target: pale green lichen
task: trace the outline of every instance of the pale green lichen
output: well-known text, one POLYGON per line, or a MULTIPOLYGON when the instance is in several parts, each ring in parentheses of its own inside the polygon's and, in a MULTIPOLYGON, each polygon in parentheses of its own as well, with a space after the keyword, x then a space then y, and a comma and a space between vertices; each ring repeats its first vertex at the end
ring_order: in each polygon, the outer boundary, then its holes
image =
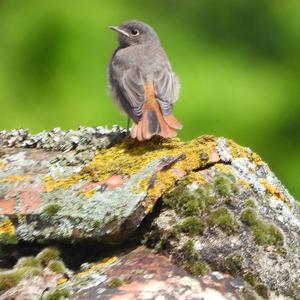
POLYGON ((252 233, 258 245, 269 245, 282 246, 284 242, 284 238, 282 233, 278 227, 271 223, 259 219, 255 210, 251 208, 247 208, 242 211, 240 218, 242 222, 249 226, 250 230, 252 233))

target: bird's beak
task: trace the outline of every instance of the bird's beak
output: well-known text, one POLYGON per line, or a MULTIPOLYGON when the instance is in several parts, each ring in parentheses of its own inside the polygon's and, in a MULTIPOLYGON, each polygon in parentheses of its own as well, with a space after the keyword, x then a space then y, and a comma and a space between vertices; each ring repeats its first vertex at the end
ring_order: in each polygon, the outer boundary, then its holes
POLYGON ((121 29, 117 26, 109 26, 109 28, 122 34, 129 37, 129 34, 123 30, 121 29))

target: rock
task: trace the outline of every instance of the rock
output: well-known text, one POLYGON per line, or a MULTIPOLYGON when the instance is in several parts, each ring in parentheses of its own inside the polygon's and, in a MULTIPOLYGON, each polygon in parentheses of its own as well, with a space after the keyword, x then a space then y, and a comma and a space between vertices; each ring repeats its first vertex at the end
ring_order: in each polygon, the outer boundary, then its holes
POLYGON ((206 300, 215 299, 240 299, 240 295, 244 293, 249 293, 258 296, 247 283, 242 281, 238 283, 234 278, 227 274, 223 274, 215 272, 201 278, 192 276, 172 263, 164 256, 150 252, 147 248, 140 247, 130 253, 111 260, 104 265, 100 265, 98 273, 102 273, 93 284, 94 276, 94 269, 77 274, 81 281, 87 281, 88 280, 93 285, 89 287, 83 286, 78 291, 78 279, 74 280, 76 276, 66 285, 71 290, 75 291, 70 298, 74 300, 87 299, 93 300, 126 299, 130 300, 139 299, 180 299, 184 300, 195 299, 202 299, 206 300))
POLYGON ((65 269, 64 264, 58 260, 59 253, 56 249, 46 248, 35 257, 26 257, 20 258, 13 268, 13 269, 0 272, 0 291, 7 290, 0 297, 0 299, 11 300, 39 300, 46 290, 51 289, 56 290, 60 279, 69 271, 65 269), (56 264, 60 264, 60 269, 54 268, 52 267, 56 264))
MULTIPOLYGON (((63 244, 65 248, 78 244, 98 245, 101 258, 101 251, 112 252, 119 247, 123 252, 115 257, 93 264, 84 264, 85 271, 71 273, 45 293, 43 289, 40 293, 44 298, 65 297, 72 299, 109 299, 119 296, 128 299, 213 299, 249 299, 290 297, 300 300, 300 211, 297 203, 258 155, 228 139, 204 136, 188 142, 182 142, 178 139, 165 140, 158 138, 140 144, 126 136, 126 131, 116 127, 111 131, 102 127, 90 128, 81 127, 78 131, 62 131, 58 129, 33 135, 22 129, 11 131, 0 132, 0 261, 3 265, 25 245, 63 244), (125 243, 133 236, 139 241, 143 235, 145 245, 165 255, 155 254, 144 248, 127 248, 125 243), (138 273, 140 268, 147 273, 138 273)), ((38 268, 60 271, 60 275, 68 272, 61 259, 54 257, 38 268)), ((21 291, 24 280, 33 280, 33 276, 26 276, 17 281, 17 285, 4 293, 21 291)), ((44 255, 42 251, 36 258, 32 257, 32 262, 44 255)), ((21 260, 14 268, 22 268, 21 260)), ((79 252, 83 259, 87 259, 84 253, 79 252)))
POLYGON ((252 285, 257 292, 264 298, 270 298, 270 291, 275 291, 296 299, 300 299, 300 274, 299 270, 300 256, 300 221, 299 206, 266 165, 258 156, 247 149, 234 146, 231 141, 222 139, 218 141, 217 150, 221 161, 203 170, 192 171, 170 191, 163 195, 163 205, 159 215, 153 222, 151 231, 147 233, 147 244, 174 257, 185 269, 196 275, 202 275, 212 270, 228 273, 236 278, 240 277, 252 285))
MULTIPOLYGON (((120 244, 137 229, 143 219, 152 209, 157 199, 166 191, 173 186, 176 181, 194 169, 204 167, 211 162, 209 158, 214 151, 218 139, 208 137, 204 137, 190 142, 181 142, 177 139, 165 141, 159 139, 143 143, 139 143, 127 138, 120 143, 107 149, 100 149, 92 151, 92 157, 78 160, 78 156, 91 147, 88 143, 83 150, 84 143, 79 151, 56 152, 58 146, 49 141, 53 148, 46 147, 47 152, 40 149, 16 148, 3 148, 6 154, 1 157, 0 195, 0 242, 9 244, 18 242, 75 241, 84 239, 95 240, 110 244, 120 244), (199 152, 207 154, 208 159, 202 161, 199 157, 199 152)), ((27 143, 22 140, 22 145, 27 147, 27 143)), ((11 144, 4 141, 4 146, 11 144)), ((122 130, 119 134, 123 137, 122 130)))

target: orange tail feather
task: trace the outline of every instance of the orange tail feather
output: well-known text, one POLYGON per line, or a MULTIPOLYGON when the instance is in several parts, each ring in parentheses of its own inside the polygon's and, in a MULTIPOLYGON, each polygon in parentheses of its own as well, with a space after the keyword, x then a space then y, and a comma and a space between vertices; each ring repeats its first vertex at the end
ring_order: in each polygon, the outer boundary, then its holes
POLYGON ((176 136, 177 134, 176 130, 182 128, 181 123, 172 115, 167 116, 163 115, 159 104, 156 100, 152 101, 146 101, 144 106, 142 118, 138 123, 133 125, 131 132, 131 137, 136 138, 140 141, 147 140, 151 139, 152 136, 157 135, 161 136, 165 138, 171 138, 176 136))
POLYGON ((147 140, 151 138, 152 136, 157 135, 167 138, 175 137, 177 134, 176 130, 183 128, 181 124, 173 115, 163 115, 160 105, 156 99, 155 94, 154 87, 152 82, 148 82, 145 86, 145 98, 146 100, 144 104, 142 118, 138 123, 133 125, 131 132, 131 137, 136 138, 140 141, 147 140))

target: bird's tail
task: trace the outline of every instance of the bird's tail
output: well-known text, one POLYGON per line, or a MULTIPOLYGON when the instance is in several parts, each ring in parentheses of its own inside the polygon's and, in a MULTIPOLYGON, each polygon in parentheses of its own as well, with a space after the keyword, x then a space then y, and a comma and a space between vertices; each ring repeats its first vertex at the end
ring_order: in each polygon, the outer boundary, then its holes
POLYGON ((131 137, 136 138, 140 141, 147 140, 151 138, 152 136, 157 135, 161 136, 165 138, 171 138, 176 136, 177 134, 176 130, 181 129, 182 125, 172 114, 168 115, 163 115, 161 108, 157 100, 153 97, 145 101, 143 110, 143 114, 141 120, 136 124, 134 124, 131 130, 131 137))

